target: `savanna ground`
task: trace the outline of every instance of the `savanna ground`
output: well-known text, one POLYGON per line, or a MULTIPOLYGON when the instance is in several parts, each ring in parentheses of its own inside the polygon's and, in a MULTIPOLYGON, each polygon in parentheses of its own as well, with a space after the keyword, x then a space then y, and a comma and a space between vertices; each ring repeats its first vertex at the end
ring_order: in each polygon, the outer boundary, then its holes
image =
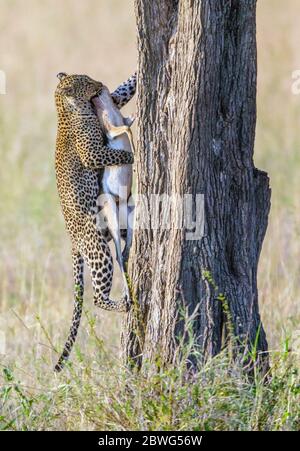
MULTIPOLYGON (((119 362, 119 340, 121 316, 93 310, 90 288, 86 292, 86 311, 71 364, 62 375, 53 375, 52 368, 57 356, 54 349, 61 350, 70 323, 72 306, 72 287, 70 249, 58 201, 54 173, 54 158, 56 119, 53 97, 57 72, 85 73, 104 81, 113 88, 136 68, 135 25, 132 1, 78 0, 27 0, 0 0, 1 22, 0 67, 7 75, 7 95, 0 95, 0 241, 0 361, 1 365, 0 394, 0 429, 69 430, 83 429, 114 430, 210 430, 294 430, 300 427, 299 398, 300 296, 300 203, 299 199, 300 139, 298 131, 300 107, 300 97, 291 94, 292 71, 300 69, 299 26, 300 4, 298 0, 258 0, 259 85, 258 90, 258 119, 255 157, 257 166, 270 174, 272 189, 272 210, 259 268, 259 281, 261 313, 268 336, 272 366, 272 379, 264 385, 258 376, 252 383, 246 380, 237 366, 231 364, 226 353, 208 363, 192 381, 183 379, 181 366, 150 378, 128 373, 119 362)), ((134 111, 133 102, 126 110, 134 111)))

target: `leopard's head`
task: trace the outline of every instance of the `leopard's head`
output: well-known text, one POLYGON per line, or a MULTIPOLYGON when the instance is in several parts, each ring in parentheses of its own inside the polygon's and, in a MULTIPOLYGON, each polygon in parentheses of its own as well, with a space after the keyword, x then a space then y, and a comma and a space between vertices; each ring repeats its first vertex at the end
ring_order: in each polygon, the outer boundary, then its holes
POLYGON ((55 96, 57 100, 58 106, 63 107, 64 109, 68 108, 71 112, 75 111, 83 113, 91 112, 93 108, 91 101, 94 97, 101 93, 103 87, 102 83, 94 80, 86 75, 68 75, 65 73, 59 73, 57 76, 60 80, 55 92, 55 96))

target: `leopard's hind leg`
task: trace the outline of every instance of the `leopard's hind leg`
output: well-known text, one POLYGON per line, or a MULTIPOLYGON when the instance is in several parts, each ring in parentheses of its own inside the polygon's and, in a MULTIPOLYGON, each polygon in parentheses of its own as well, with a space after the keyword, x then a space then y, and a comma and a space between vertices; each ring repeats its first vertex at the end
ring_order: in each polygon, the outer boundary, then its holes
POLYGON ((113 264, 111 252, 108 244, 105 238, 99 230, 97 230, 94 224, 89 223, 85 229, 85 235, 79 244, 82 255, 90 270, 94 295, 94 304, 97 306, 106 310, 112 310, 122 312, 128 311, 130 307, 130 300, 126 292, 119 301, 110 299, 110 292, 112 287, 113 269, 113 264))

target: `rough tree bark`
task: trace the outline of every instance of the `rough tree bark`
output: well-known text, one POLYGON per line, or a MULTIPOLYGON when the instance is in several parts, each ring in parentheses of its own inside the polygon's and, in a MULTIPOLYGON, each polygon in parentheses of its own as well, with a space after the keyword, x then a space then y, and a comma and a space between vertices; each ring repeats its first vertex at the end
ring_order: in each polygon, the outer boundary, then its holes
MULTIPOLYGON (((185 229, 176 230, 176 212, 170 214, 170 230, 136 230, 130 261, 129 272, 139 309, 134 308, 127 316, 122 337, 123 349, 127 360, 135 360, 140 367, 145 360, 154 361, 158 355, 162 363, 171 362, 174 358, 177 340, 184 326, 179 314, 182 306, 186 306, 191 314, 198 306, 198 314, 193 322, 193 331, 204 357, 217 355, 224 341, 226 315, 217 294, 222 292, 228 301, 234 333, 247 348, 257 341, 257 351, 267 351, 267 343, 258 308, 257 269, 260 252, 267 225, 270 202, 269 180, 267 174, 255 168, 253 162, 256 116, 256 0, 135 0, 139 53, 137 110, 138 131, 136 164, 137 180, 137 192, 145 195, 146 203, 138 202, 136 208, 137 218, 144 208, 150 211, 151 194, 204 194, 205 214, 203 240, 186 240, 185 229), (209 271, 218 289, 203 276, 203 271, 209 271)), ((165 213, 163 204, 160 213, 165 213)))

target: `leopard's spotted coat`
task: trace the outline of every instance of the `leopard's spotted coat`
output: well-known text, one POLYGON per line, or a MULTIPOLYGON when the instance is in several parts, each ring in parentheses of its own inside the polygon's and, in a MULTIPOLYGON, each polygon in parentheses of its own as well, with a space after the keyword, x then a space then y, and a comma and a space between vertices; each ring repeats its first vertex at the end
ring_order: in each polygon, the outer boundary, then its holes
MULTIPOLYGON (((62 73, 57 75, 60 80, 55 93, 55 97, 58 116, 58 127, 55 163, 57 183, 63 213, 68 231, 71 237, 74 281, 74 309, 72 323, 68 338, 61 356, 54 370, 60 371, 69 355, 76 338, 82 312, 82 304, 84 288, 83 269, 85 261, 91 274, 95 305, 107 310, 127 311, 129 307, 129 299, 124 295, 121 300, 116 301, 109 298, 112 283, 113 269, 112 257, 105 234, 96 227, 95 211, 97 211, 96 201, 99 194, 99 169, 116 164, 129 164, 134 163, 132 153, 125 150, 117 150, 109 148, 105 143, 105 137, 91 103, 91 99, 101 91, 103 84, 85 75, 69 75, 62 73)), ((134 95, 136 87, 136 75, 134 75, 112 92, 113 100, 119 108, 126 104, 134 95)))

